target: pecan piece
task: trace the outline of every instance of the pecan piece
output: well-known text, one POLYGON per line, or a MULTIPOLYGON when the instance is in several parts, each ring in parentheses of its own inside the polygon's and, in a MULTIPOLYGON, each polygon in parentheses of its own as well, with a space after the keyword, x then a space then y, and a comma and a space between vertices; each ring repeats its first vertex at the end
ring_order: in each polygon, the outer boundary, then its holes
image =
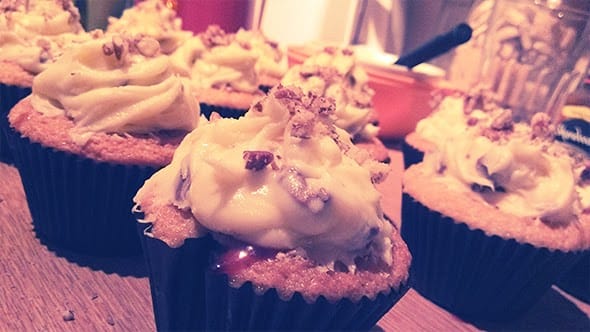
POLYGON ((258 171, 263 169, 274 161, 274 156, 272 152, 266 151, 243 151, 243 159, 246 160, 245 168, 249 170, 258 171))
POLYGON ((330 199, 330 194, 323 188, 319 188, 317 191, 310 188, 306 181, 304 176, 295 169, 291 167, 283 171, 279 178, 279 182, 291 196, 301 203, 306 205, 313 213, 317 213, 322 210, 325 205, 330 199))

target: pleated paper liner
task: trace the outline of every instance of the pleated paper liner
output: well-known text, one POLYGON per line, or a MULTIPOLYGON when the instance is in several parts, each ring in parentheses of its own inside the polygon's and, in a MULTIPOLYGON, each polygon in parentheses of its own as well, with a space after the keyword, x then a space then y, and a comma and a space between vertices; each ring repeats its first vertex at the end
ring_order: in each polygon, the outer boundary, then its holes
POLYGON ((209 253, 212 249, 213 243, 210 236, 194 239, 188 239, 180 248, 171 248, 161 240, 145 235, 151 229, 151 224, 137 223, 137 228, 140 238, 149 275, 151 295, 157 331, 186 330, 202 330, 206 329, 205 318, 205 271, 209 265, 209 253))
POLYGON ((31 93, 31 87, 23 87, 12 85, 0 84, 0 162, 11 163, 13 162, 12 153, 7 140, 7 133, 9 130, 9 126, 7 116, 11 108, 19 101, 31 93))
POLYGON ((564 273, 556 283, 559 288, 579 299, 587 303, 590 303, 590 252, 577 262, 574 266, 564 273))
POLYGON ((13 145, 13 150, 16 166, 19 170, 31 215, 35 233, 41 242, 49 246, 89 255, 111 257, 137 255, 141 253, 141 245, 136 231, 135 220, 131 212, 133 204, 132 199, 145 180, 157 170, 151 167, 135 166, 95 161, 88 158, 46 147, 31 141, 11 129, 9 139, 13 145))
POLYGON ((238 109, 207 104, 205 103, 200 103, 200 108, 201 114, 205 116, 208 120, 213 112, 217 112, 222 118, 234 118, 236 119, 244 115, 248 111, 245 109, 238 109))
POLYGON ((387 294, 379 294, 374 300, 364 297, 356 303, 346 298, 333 303, 320 296, 315 302, 307 303, 300 293, 296 293, 289 299, 284 300, 280 298, 275 289, 270 289, 260 294, 252 284, 248 282, 238 288, 229 287, 227 275, 208 271, 206 275, 206 289, 207 329, 214 330, 287 331, 316 330, 322 331, 335 330, 343 330, 366 331, 372 328, 394 305, 410 288, 404 284, 397 290, 393 289, 387 294))
POLYGON ((402 153, 403 157, 404 169, 406 169, 412 165, 422 162, 424 156, 424 152, 413 146, 407 140, 403 139, 401 145, 402 153))
POLYGON ((583 252, 566 252, 541 248, 496 236, 489 236, 480 230, 472 230, 466 225, 429 209, 404 193, 402 205, 402 236, 409 248, 413 258, 410 272, 411 286, 425 297, 451 312, 467 320, 484 321, 505 321, 517 318, 533 306, 550 288, 560 275, 582 257, 583 252))
MULTIPOLYGON (((150 277, 150 284, 157 329, 161 331, 172 330, 208 330, 217 331, 240 330, 268 331, 301 330, 353 330, 358 331, 371 329, 409 289, 409 285, 403 284, 397 289, 391 289, 388 294, 381 294, 372 300, 365 297, 357 302, 345 299, 333 303, 320 296, 314 303, 307 303, 298 292, 289 299, 281 299, 275 290, 271 289, 261 292, 249 282, 237 288, 230 286, 227 275, 215 272, 207 266, 215 246, 210 238, 188 239, 180 248, 170 248, 160 240, 143 235, 142 240, 150 277)), ((140 224, 139 229, 142 234, 147 226, 140 224)))

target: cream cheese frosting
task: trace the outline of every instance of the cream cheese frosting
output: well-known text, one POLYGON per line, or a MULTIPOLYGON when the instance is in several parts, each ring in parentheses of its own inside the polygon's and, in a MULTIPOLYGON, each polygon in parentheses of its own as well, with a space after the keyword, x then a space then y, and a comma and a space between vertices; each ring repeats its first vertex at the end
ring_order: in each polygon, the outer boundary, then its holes
POLYGON ((261 76, 266 75, 281 77, 286 70, 286 61, 280 50, 258 33, 241 29, 236 33, 227 33, 218 26, 212 25, 205 31, 185 41, 171 56, 172 60, 177 71, 184 76, 190 77, 195 87, 201 89, 213 88, 218 89, 229 89, 235 91, 250 93, 256 93, 262 83, 261 76))
POLYGON ((284 76, 288 69, 287 59, 285 55, 285 51, 276 43, 269 41, 260 31, 240 29, 235 33, 235 38, 238 43, 242 45, 246 45, 256 53, 258 57, 255 67, 255 71, 260 78, 265 76, 276 79, 277 83, 284 76))
POLYGON ((374 110, 372 106, 372 97, 374 92, 368 85, 368 75, 360 66, 356 65, 356 59, 352 50, 344 49, 338 49, 329 47, 309 57, 300 65, 296 65, 290 68, 281 81, 282 85, 293 85, 301 87, 306 92, 310 92, 332 98, 336 101, 336 109, 334 116, 336 125, 354 136, 359 135, 367 137, 376 137, 379 128, 371 122, 374 118, 374 110))
POLYGON ((161 52, 165 54, 169 54, 173 52, 186 40, 192 36, 192 32, 188 31, 182 29, 182 19, 178 17, 176 12, 173 8, 169 8, 162 0, 146 0, 138 3, 128 9, 124 10, 120 18, 112 17, 108 19, 107 33, 121 33, 133 35, 142 35, 154 38, 160 42, 161 52))
POLYGON ((84 31, 79 21, 80 17, 78 10, 71 1, 63 0, 30 1, 8 0, 0 0, 0 60, 16 63, 31 74, 37 74, 43 70, 58 57, 62 54, 62 50, 74 43, 79 43, 90 38, 84 31))
MULTIPOLYGON (((522 122, 513 123, 510 110, 498 110, 490 113, 477 110, 468 114, 463 113, 463 105, 455 100, 451 103, 457 107, 452 110, 448 107, 443 109, 441 114, 434 113, 430 122, 426 119, 424 128, 429 128, 434 134, 428 136, 429 140, 438 147, 434 152, 425 154, 424 162, 431 166, 432 174, 439 174, 449 185, 460 191, 474 193, 480 196, 483 201, 515 216, 537 218, 546 223, 556 225, 575 222, 580 214, 589 209, 590 183, 584 174, 589 160, 585 154, 553 139, 549 129, 551 125, 547 115, 539 113, 533 117, 530 124, 522 122), (449 128, 444 134, 434 132, 434 128, 438 129, 449 128), (442 120, 444 115, 449 115, 447 125, 442 120), (479 117, 471 118, 471 113, 479 117)), ((423 130, 423 134, 430 131, 423 130)))
POLYGON ((333 126, 330 114, 334 108, 332 101, 322 97, 304 94, 298 88, 278 86, 239 119, 215 118, 209 121, 202 119, 197 128, 187 135, 176 151, 172 163, 152 176, 138 192, 134 199, 139 206, 146 200, 157 206, 172 205, 191 212, 200 227, 212 233, 221 233, 253 245, 282 250, 296 250, 321 263, 330 264, 338 261, 353 267, 355 257, 371 257, 391 264, 391 223, 384 217, 380 204, 380 195, 374 184, 389 169, 373 160, 352 144, 349 137, 343 130, 333 126))
POLYGON ((126 37, 114 34, 85 43, 65 54, 54 64, 40 74, 36 76, 33 82, 31 101, 36 110, 48 116, 64 115, 72 119, 75 125, 70 134, 75 142, 82 145, 96 132, 104 132, 126 134, 142 134, 156 132, 162 130, 177 130, 190 131, 196 127, 200 114, 199 106, 191 91, 189 82, 172 73, 169 57, 160 54, 158 42, 152 38, 142 37, 126 37))

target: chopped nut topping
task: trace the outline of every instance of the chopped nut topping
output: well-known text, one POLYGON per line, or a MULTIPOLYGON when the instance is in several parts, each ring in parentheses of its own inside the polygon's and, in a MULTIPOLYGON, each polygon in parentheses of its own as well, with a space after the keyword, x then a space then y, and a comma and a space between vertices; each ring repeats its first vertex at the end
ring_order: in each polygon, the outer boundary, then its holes
POLYGON ((551 122, 550 116, 545 113, 535 113, 531 119, 532 137, 535 138, 539 137, 540 138, 547 138, 552 137, 555 129, 551 122))
POLYGON ((216 46, 220 46, 229 45, 233 39, 232 35, 226 33, 220 26, 216 25, 210 25, 205 32, 201 33, 199 36, 206 47, 211 48, 216 46))
POLYGON ((494 111, 492 115, 493 119, 492 121, 491 128, 497 130, 509 130, 513 128, 513 122, 512 111, 509 109, 501 109, 494 111))
POLYGON ((274 161, 274 156, 272 152, 266 151, 243 151, 243 159, 246 160, 245 168, 249 170, 258 171, 263 169, 274 161))
POLYGON ((320 188, 317 190, 313 190, 307 183, 304 176, 295 169, 291 167, 283 170, 279 180, 279 182, 285 189, 289 193, 298 201, 306 205, 313 213, 317 213, 322 210, 325 205, 330 199, 330 195, 324 188, 320 188))
POLYGON ((160 46, 157 40, 150 38, 141 38, 137 40, 136 40, 134 44, 139 54, 140 54, 147 57, 152 57, 159 53, 160 47, 160 46))
POLYGON ((467 120, 467 125, 469 126, 473 126, 478 125, 476 124, 480 121, 476 118, 474 117, 469 117, 467 120))

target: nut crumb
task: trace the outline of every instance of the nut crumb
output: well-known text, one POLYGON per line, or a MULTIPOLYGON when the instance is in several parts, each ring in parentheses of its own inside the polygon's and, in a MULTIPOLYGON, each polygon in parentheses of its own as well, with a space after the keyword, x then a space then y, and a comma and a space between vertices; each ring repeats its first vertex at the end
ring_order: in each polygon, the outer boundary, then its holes
POLYGON ((98 298, 100 296, 98 294, 94 293, 91 295, 91 300, 94 300, 98 298))
POLYGON ((71 321, 75 320, 74 312, 71 310, 65 310, 63 313, 62 317, 64 321, 71 321))
POLYGON ((108 325, 113 326, 115 325, 115 321, 113 317, 110 314, 108 317, 107 315, 106 321, 108 325))

